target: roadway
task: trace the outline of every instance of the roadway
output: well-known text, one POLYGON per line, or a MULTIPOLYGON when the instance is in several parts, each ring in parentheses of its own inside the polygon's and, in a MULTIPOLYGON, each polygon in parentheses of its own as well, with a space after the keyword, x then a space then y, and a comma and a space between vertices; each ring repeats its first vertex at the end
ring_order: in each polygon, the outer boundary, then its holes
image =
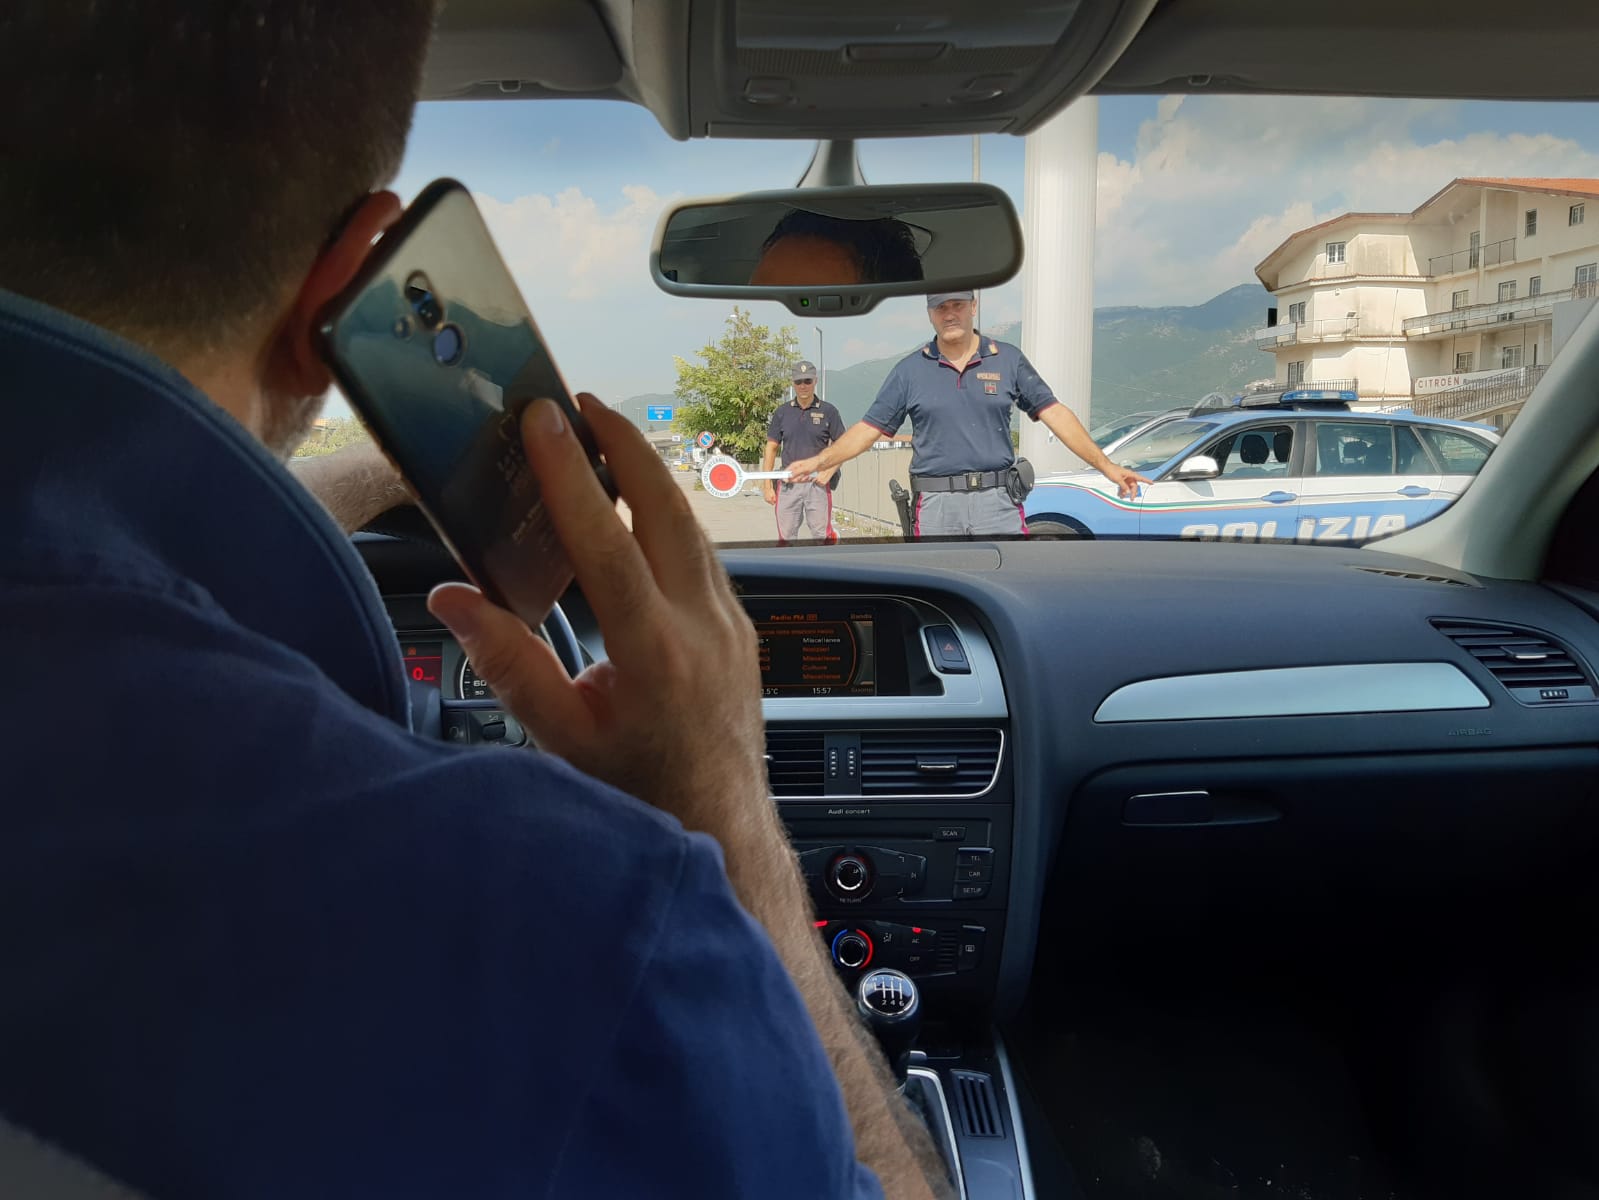
MULTIPOLYGON (((721 499, 695 487, 699 473, 672 470, 673 480, 686 494, 696 518, 715 543, 775 543, 777 534, 773 509, 762 497, 759 483, 747 482, 742 493, 736 497, 721 499)), ((868 531, 845 514, 835 512, 835 528, 841 538, 868 536, 868 531)), ((625 520, 631 521, 624 503, 621 507, 625 520)))

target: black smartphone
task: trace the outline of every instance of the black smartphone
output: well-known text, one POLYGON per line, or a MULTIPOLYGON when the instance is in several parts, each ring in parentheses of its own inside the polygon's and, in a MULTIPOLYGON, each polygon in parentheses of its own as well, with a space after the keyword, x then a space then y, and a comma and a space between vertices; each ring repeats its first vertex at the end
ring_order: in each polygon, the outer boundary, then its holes
POLYGON ((537 629, 572 579, 572 569, 555 534, 524 451, 519 420, 529 402, 549 397, 561 406, 609 495, 616 494, 592 438, 470 193, 455 180, 441 179, 428 185, 376 245, 359 274, 320 317, 321 350, 343 391, 389 459, 411 486, 419 505, 470 577, 489 597, 537 629))

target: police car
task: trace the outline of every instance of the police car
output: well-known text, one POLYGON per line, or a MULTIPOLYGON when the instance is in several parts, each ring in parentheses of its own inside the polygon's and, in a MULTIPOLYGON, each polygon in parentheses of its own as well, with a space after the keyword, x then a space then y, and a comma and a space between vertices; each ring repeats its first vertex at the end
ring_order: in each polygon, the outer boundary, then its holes
POLYGON ((1417 416, 1412 411, 1349 412, 1348 395, 1301 392, 1231 401, 1232 407, 1197 406, 1186 416, 1159 422, 1111 447, 1111 459, 1152 479, 1134 500, 1124 500, 1098 471, 1075 472, 1041 478, 1024 506, 1030 536, 1047 538, 1099 537, 1362 543, 1421 523, 1456 501, 1499 442, 1497 432, 1483 425, 1417 416))

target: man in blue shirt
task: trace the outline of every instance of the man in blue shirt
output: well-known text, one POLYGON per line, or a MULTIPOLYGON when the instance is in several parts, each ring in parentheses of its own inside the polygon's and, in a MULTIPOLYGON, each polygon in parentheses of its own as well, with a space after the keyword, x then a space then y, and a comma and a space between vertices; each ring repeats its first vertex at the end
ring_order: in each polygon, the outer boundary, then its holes
POLYGON ((573 681, 528 629, 463 584, 437 588, 429 603, 547 754, 457 749, 414 736, 392 627, 359 557, 283 464, 329 383, 311 338, 317 311, 350 280, 399 203, 374 187, 393 174, 403 149, 433 13, 426 0, 200 5, 27 6, 6 16, 0 68, 29 95, 30 115, 0 146, 0 346, 11 401, 0 481, 0 627, 8 631, 6 786, 0 796, 0 1114, 157 1200, 207 1196, 929 1197, 937 1168, 815 939, 805 888, 765 785, 756 641, 682 495, 641 436, 590 397, 584 405, 623 496, 653 520, 634 537, 623 527, 553 403, 532 405, 524 428, 551 514, 603 626, 610 660, 573 681))
MULTIPOLYGON (((806 359, 792 366, 793 398, 778 407, 769 420, 761 470, 770 472, 779 452, 785 462, 810 457, 846 432, 838 408, 816 396, 817 368, 806 359)), ((803 522, 814 536, 830 544, 838 540, 832 524, 832 491, 837 485, 837 469, 820 473, 814 481, 797 483, 763 480, 763 494, 767 503, 775 506, 779 545, 786 545, 796 537, 803 522)))
POLYGON ((1021 535, 1027 533, 1019 499, 1013 492, 1012 469, 1017 461, 1010 433, 1011 408, 1016 407, 1033 420, 1041 420, 1068 448, 1115 483, 1123 497, 1137 496, 1137 486, 1150 480, 1109 461, 1071 410, 1060 404, 1018 347, 981 336, 974 328, 974 293, 964 292, 928 295, 927 305, 935 339, 894 366, 863 420, 818 454, 792 464, 790 479, 803 480, 835 467, 869 449, 879 438, 896 433, 908 416, 912 423, 911 487, 915 497, 916 537, 1021 535))

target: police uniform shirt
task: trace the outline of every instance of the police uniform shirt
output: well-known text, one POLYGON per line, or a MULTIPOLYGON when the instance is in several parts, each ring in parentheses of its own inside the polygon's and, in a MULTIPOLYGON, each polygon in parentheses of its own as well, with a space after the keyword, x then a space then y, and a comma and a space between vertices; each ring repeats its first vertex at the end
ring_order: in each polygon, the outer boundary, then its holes
POLYGON ((837 407, 817 397, 808 408, 801 407, 795 398, 776 409, 768 421, 767 439, 780 445, 784 463, 790 463, 813 457, 844 434, 845 427, 837 407))
POLYGON ((979 336, 978 349, 962 371, 941 354, 936 339, 895 365, 863 420, 887 435, 895 434, 908 416, 912 424, 912 475, 945 476, 1006 469, 1016 460, 1011 438, 1010 411, 1013 404, 1034 421, 1058 400, 1017 346, 979 336))

